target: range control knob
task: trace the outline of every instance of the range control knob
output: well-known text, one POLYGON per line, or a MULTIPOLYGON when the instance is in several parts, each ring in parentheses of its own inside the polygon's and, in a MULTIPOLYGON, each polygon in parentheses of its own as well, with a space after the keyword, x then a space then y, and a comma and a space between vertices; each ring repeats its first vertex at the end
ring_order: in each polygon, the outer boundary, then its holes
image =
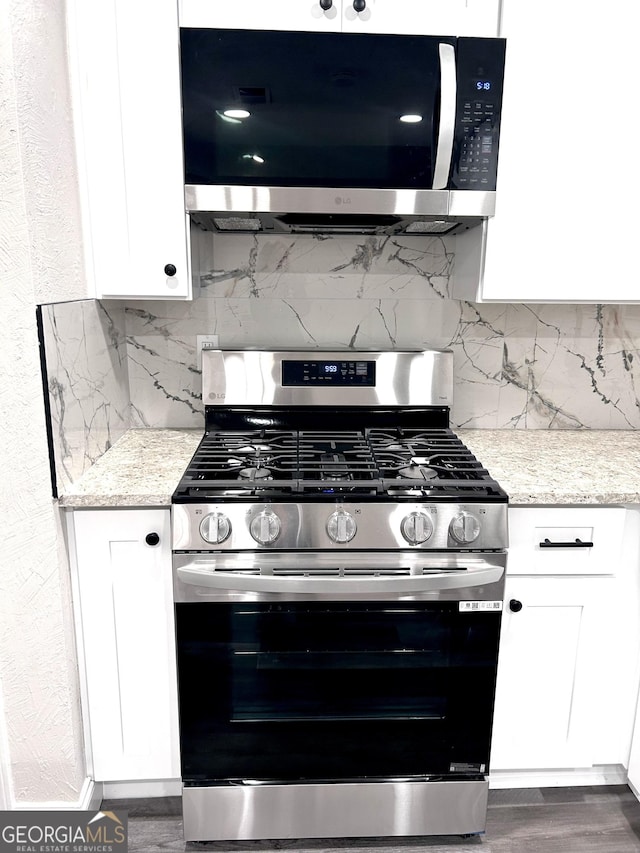
POLYGON ((338 509, 329 516, 326 527, 327 533, 330 539, 336 543, 346 543, 352 540, 356 534, 357 528, 356 521, 350 513, 342 509, 338 509))
POLYGON ((480 533, 481 525, 479 519, 471 513, 467 512, 460 512, 452 519, 449 529, 451 535, 454 540, 460 544, 470 544, 476 540, 480 533))
POLYGON ((256 542, 263 545, 271 544, 279 537, 281 530, 281 522, 279 517, 273 512, 269 510, 264 510, 257 515, 251 520, 249 528, 251 535, 256 542))
POLYGON ((225 541, 229 537, 231 530, 231 524, 228 518, 222 513, 214 512, 205 516, 200 523, 200 533, 202 538, 207 542, 211 544, 219 544, 225 541))
POLYGON ((410 544, 414 545, 421 544, 428 540, 432 536, 433 530, 433 523, 430 516, 423 512, 416 511, 411 513, 404 518, 401 523, 401 533, 405 540, 410 544))

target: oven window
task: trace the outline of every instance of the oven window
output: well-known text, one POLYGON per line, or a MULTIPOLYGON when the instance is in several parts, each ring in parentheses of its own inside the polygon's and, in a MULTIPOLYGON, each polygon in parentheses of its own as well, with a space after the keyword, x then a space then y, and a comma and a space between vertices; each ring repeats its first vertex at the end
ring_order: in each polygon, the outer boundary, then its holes
POLYGON ((452 647, 451 624, 444 613, 435 614, 426 622, 419 611, 413 612, 390 607, 365 611, 291 608, 280 612, 241 611, 234 613, 232 621, 232 647, 230 651, 231 681, 231 720, 280 720, 405 719, 442 718, 446 712, 446 689, 440 674, 451 664, 452 647))
POLYGON ((179 683, 183 775, 186 780, 254 778, 279 780, 439 774, 451 772, 452 766, 487 767, 489 749, 500 615, 492 612, 458 612, 457 602, 421 603, 236 603, 177 604, 179 683))

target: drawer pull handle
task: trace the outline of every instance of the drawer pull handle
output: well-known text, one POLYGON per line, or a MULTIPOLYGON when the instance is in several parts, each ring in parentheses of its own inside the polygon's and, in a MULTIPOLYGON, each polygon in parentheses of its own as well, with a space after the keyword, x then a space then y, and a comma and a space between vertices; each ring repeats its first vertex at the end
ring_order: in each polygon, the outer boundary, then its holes
POLYGON ((558 542, 553 542, 546 538, 538 544, 540 548, 591 548, 595 544, 591 541, 583 541, 577 537, 574 541, 558 542))

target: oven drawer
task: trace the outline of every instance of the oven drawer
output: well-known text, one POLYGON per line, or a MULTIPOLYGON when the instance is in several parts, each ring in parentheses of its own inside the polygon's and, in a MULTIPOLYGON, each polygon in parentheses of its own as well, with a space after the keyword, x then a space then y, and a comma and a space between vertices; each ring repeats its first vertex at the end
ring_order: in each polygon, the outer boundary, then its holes
POLYGON ((542 508, 509 508, 510 539, 508 575, 615 575, 619 564, 625 519, 625 509, 621 507, 574 508, 564 507, 542 508))

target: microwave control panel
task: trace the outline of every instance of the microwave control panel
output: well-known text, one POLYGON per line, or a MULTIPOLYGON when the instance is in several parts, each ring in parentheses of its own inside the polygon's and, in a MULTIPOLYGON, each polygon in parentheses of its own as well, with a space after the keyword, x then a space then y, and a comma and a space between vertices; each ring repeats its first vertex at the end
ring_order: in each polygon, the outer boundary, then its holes
POLYGON ((458 42, 458 80, 455 130, 450 189, 496 191, 498 147, 503 84, 505 45, 504 39, 490 39, 490 47, 487 39, 460 38, 458 42))

